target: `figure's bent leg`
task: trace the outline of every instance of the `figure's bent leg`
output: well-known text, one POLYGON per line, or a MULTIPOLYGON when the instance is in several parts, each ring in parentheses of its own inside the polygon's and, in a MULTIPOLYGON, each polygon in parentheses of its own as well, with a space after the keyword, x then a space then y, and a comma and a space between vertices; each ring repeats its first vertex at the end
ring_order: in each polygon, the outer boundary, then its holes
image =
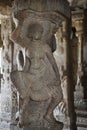
POLYGON ((47 112, 45 116, 45 119, 51 122, 54 122, 53 109, 54 111, 55 107, 60 103, 58 101, 60 100, 57 98, 52 97, 51 101, 48 108, 47 112))
POLYGON ((24 119, 25 115, 25 112, 29 103, 29 97, 28 97, 24 99, 23 98, 23 103, 20 110, 19 122, 19 126, 22 127, 25 123, 24 119))

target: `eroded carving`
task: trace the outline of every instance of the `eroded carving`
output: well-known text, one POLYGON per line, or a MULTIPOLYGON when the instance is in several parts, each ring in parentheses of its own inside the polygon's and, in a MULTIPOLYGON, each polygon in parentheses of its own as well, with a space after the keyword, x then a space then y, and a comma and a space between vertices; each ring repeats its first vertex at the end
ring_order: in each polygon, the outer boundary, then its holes
MULTIPOLYGON (((26 49, 25 54, 21 51, 19 52, 17 60, 18 60, 18 65, 22 68, 18 70, 11 73, 11 78, 17 89, 19 93, 20 97, 20 111, 19 120, 20 126, 22 126, 24 130, 37 130, 37 126, 40 130, 42 129, 49 130, 61 130, 62 128, 62 124, 60 125, 55 122, 53 115, 53 111, 56 106, 61 102, 62 98, 62 91, 60 83, 60 78, 57 66, 55 60, 53 56, 53 51, 56 49, 53 46, 52 40, 57 29, 59 24, 60 24, 62 19, 61 17, 58 24, 58 17, 56 13, 44 12, 35 12, 31 10, 27 9, 28 10, 22 10, 20 7, 18 12, 18 10, 14 12, 14 20, 16 24, 16 29, 15 29, 11 38, 13 42, 20 45, 24 48, 26 49)), ((34 2, 33 0, 31 7, 33 6, 34 9, 34 2)))

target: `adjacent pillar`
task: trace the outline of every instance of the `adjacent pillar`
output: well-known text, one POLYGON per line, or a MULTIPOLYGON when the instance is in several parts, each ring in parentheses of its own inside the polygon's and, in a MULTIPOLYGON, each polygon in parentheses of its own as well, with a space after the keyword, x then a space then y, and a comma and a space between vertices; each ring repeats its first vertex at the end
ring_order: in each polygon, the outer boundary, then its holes
MULTIPOLYGON (((54 55, 59 71, 61 83, 61 87, 63 92, 63 101, 65 105, 64 104, 64 109, 62 110, 63 112, 59 117, 59 114, 57 119, 58 121, 60 116, 60 120, 63 121, 64 125, 64 126, 63 130, 68 129, 66 130, 70 129, 70 119, 68 113, 68 108, 69 110, 68 105, 68 86, 67 75, 68 77, 67 72, 67 68, 68 70, 67 65, 67 45, 68 47, 67 32, 68 34, 66 27, 67 20, 65 21, 63 21, 56 34, 56 52, 55 50, 54 55), (65 113, 64 111, 65 109, 65 113), (65 119, 64 117, 65 115, 65 119)), ((61 104, 62 106, 62 103, 61 104)))
POLYGON ((8 129, 10 125, 11 118, 12 102, 11 97, 12 99, 12 90, 11 92, 12 83, 10 78, 10 74, 12 67, 12 51, 10 39, 12 29, 11 22, 11 18, 9 14, 9 16, 5 15, 7 16, 2 15, 1 20, 1 36, 3 44, 2 48, 1 59, 1 74, 3 74, 3 78, 1 80, 1 100, 0 105, 1 103, 1 109, 0 107, 1 111, 0 116, 2 123, 1 121, 2 126, 4 121, 6 123, 3 125, 7 125, 3 127, 6 127, 8 129))
POLYGON ((82 55, 83 51, 82 53, 83 48, 82 50, 83 46, 83 12, 74 12, 73 15, 72 20, 72 24, 76 29, 76 33, 78 40, 77 39, 78 48, 77 53, 78 51, 78 55, 77 60, 78 58, 77 66, 77 70, 76 74, 77 78, 77 82, 75 86, 75 90, 74 94, 75 98, 74 101, 75 99, 75 104, 76 106, 81 105, 78 103, 82 102, 82 101, 84 97, 84 93, 83 89, 84 89, 82 85, 82 81, 81 81, 83 73, 82 67, 83 61, 82 59, 83 55, 82 57, 83 53, 82 55))
POLYGON ((83 61, 82 57, 83 59, 83 44, 85 40, 84 37, 84 28, 83 30, 84 22, 84 12, 82 11, 75 11, 73 14, 72 21, 74 22, 72 23, 75 28, 76 28, 76 32, 78 39, 78 63, 77 78, 77 83, 75 87, 74 98, 75 109, 77 118, 76 122, 77 126, 81 128, 82 129, 84 128, 82 127, 87 127, 87 119, 86 121, 87 117, 87 111, 86 107, 87 105, 87 101, 84 99, 85 95, 85 88, 82 83, 82 79, 84 79, 85 75, 84 77, 83 63, 84 65, 83 61))
POLYGON ((71 45, 72 39, 70 39, 71 33, 71 18, 68 22, 67 20, 66 27, 68 33, 67 34, 67 43, 68 41, 67 48, 67 76, 68 74, 67 78, 68 90, 67 88, 68 92, 68 112, 70 119, 70 130, 77 130, 76 123, 76 117, 74 103, 74 86, 73 82, 74 78, 73 71, 72 61, 73 57, 72 52, 72 46, 71 45))

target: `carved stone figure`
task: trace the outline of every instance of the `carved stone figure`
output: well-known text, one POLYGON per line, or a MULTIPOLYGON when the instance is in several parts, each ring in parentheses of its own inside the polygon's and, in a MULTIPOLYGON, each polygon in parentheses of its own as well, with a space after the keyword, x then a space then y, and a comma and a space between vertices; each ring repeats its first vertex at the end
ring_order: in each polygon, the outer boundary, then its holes
MULTIPOLYGON (((22 46, 26 50, 24 55, 22 51, 19 51, 18 58, 18 67, 20 63, 21 69, 22 70, 18 70, 11 73, 11 78, 19 93, 21 102, 20 103, 20 108, 19 123, 23 128, 23 130, 53 130, 61 130, 62 128, 62 124, 56 123, 56 122, 53 116, 53 111, 56 106, 61 102, 62 98, 62 91, 61 87, 59 74, 57 66, 52 52, 54 51, 55 47, 53 47, 53 45, 52 40, 60 23, 61 23, 62 18, 61 17, 59 21, 59 15, 55 12, 50 12, 48 8, 47 2, 42 4, 42 1, 34 2, 36 1, 26 1, 26 7, 24 1, 19 1, 15 0, 14 5, 14 20, 16 27, 11 38, 13 42, 22 46), (44 9, 42 8, 46 5, 44 9), (48 10, 48 12, 44 12, 48 10), (38 5, 39 3, 40 7, 38 5), (36 12, 34 10, 35 8, 36 12)), ((54 5, 55 1, 53 4, 54 5)))

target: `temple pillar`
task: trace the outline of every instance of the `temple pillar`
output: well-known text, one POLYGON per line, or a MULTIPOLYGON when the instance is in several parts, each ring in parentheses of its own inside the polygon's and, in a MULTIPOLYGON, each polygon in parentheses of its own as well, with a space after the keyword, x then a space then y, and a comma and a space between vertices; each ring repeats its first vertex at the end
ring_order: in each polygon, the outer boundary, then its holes
POLYGON ((16 56, 18 49, 16 48, 19 48, 14 46, 17 46, 13 44, 10 39, 11 34, 13 27, 14 29, 11 13, 12 10, 11 7, 7 6, 2 6, 4 5, 0 6, 0 47, 2 48, 1 55, 1 77, 3 74, 3 78, 1 80, 1 84, 0 103, 0 129, 4 129, 5 128, 6 130, 13 129, 11 130, 17 129, 16 114, 18 110, 19 107, 18 102, 18 96, 17 96, 18 94, 16 89, 11 81, 10 77, 10 73, 14 70, 16 70, 16 67, 17 65, 15 61, 16 61, 16 56))
POLYGON ((62 23, 58 30, 56 34, 56 36, 57 42, 56 40, 57 46, 55 53, 54 51, 54 56, 56 60, 57 65, 59 69, 60 76, 61 82, 61 86, 63 93, 63 100, 65 103, 66 112, 64 113, 66 118, 66 120, 64 117, 64 115, 60 114, 61 115, 57 117, 59 118, 57 119, 58 121, 60 116, 60 120, 62 120, 64 124, 64 128, 62 129, 67 130, 74 130, 78 129, 76 127, 76 117, 74 103, 74 90, 73 88, 75 87, 73 83, 74 77, 73 72, 75 72, 73 67, 72 64, 73 55, 72 54, 72 40, 70 39, 71 29, 71 20, 69 20, 71 19, 67 20, 63 22, 62 23), (63 120, 64 118, 65 120, 63 120))
MULTIPOLYGON (((0 95, 1 93, 1 79, 3 78, 3 74, 1 74, 1 55, 3 43, 1 39, 1 19, 0 22, 0 95)), ((1 107, 0 106, 0 108, 1 108, 1 107)))
POLYGON ((78 129, 83 129, 83 127, 87 127, 87 112, 86 105, 87 107, 87 102, 85 98, 85 87, 83 82, 84 76, 85 78, 84 74, 84 70, 83 67, 84 69, 83 65, 84 67, 83 56, 83 45, 85 40, 84 39, 84 30, 83 28, 85 23, 84 22, 84 12, 82 11, 77 11, 73 13, 72 19, 73 23, 72 21, 73 26, 76 28, 76 33, 78 40, 78 61, 77 76, 77 83, 75 87, 74 96, 74 101, 76 114, 77 118, 76 122, 78 129))
POLYGON ((72 45, 71 30, 72 30, 71 25, 71 18, 68 22, 67 20, 66 27, 66 29, 68 33, 67 34, 67 84, 68 90, 67 88, 68 92, 67 90, 68 96, 68 114, 70 118, 70 130, 77 130, 76 123, 76 116, 75 112, 74 99, 74 86, 73 82, 74 78, 73 71, 72 58, 73 60, 72 49, 72 45))
POLYGON ((83 48, 83 12, 74 12, 72 18, 72 27, 73 25, 76 29, 76 33, 78 40, 77 42, 78 46, 77 50, 78 54, 77 59, 78 60, 77 65, 77 70, 76 74, 77 78, 76 76, 77 81, 76 82, 74 95, 75 97, 74 96, 75 100, 74 98, 75 102, 75 105, 78 106, 79 105, 79 101, 80 102, 83 100, 84 96, 84 90, 82 89, 84 89, 82 85, 82 81, 81 81, 83 73, 82 67, 83 61, 82 59, 83 55, 83 50, 82 52, 83 48))
POLYGON ((12 108, 12 83, 10 78, 10 74, 12 69, 12 48, 10 39, 12 28, 11 22, 12 22, 10 13, 10 9, 9 7, 5 7, 5 8, 0 6, 1 11, 0 13, 1 29, 1 41, 3 44, 2 43, 1 59, 1 73, 3 76, 3 78, 1 80, 1 92, 0 96, 1 94, 0 107, 1 111, 0 112, 0 122, 1 120, 0 125, 1 123, 0 128, 2 127, 3 130, 4 128, 8 130, 10 129, 11 114, 12 108))
POLYGON ((70 36, 69 33, 70 29, 68 32, 67 26, 68 27, 67 23, 68 23, 70 19, 65 21, 64 21, 62 25, 63 30, 62 31, 63 42, 64 50, 64 63, 63 76, 62 80, 63 84, 62 88, 63 90, 64 99, 66 106, 66 119, 64 123, 64 127, 63 130, 71 130, 70 126, 71 124, 70 120, 71 120, 72 117, 69 115, 70 110, 68 109, 70 109, 69 104, 69 99, 68 90, 69 92, 68 88, 70 87, 68 83, 68 79, 69 81, 68 77, 69 79, 68 75, 69 77, 68 72, 68 66, 67 65, 69 61, 68 62, 69 59, 67 58, 69 58, 67 54, 69 41, 70 39, 69 40, 70 36))
MULTIPOLYGON (((68 35, 67 28, 67 20, 65 21, 63 21, 56 34, 56 43, 57 45, 55 53, 54 51, 54 55, 59 71, 61 83, 61 87, 63 92, 63 101, 65 104, 65 106, 66 112, 64 113, 65 115, 65 118, 63 117, 64 115, 60 114, 62 115, 60 115, 60 120, 63 120, 64 125, 63 130, 67 130, 65 129, 69 130, 70 128, 70 119, 69 115, 68 100, 68 84, 67 75, 68 77, 67 72, 67 68, 68 70, 67 65, 67 57, 68 59, 67 54, 67 50, 68 42, 67 35, 68 37, 67 33, 68 35)), ((59 119, 59 116, 58 117, 59 119)))
POLYGON ((19 126, 24 130, 38 130, 36 129, 43 130, 62 130, 63 126, 63 123, 56 122, 56 121, 53 116, 53 111, 58 104, 60 104, 63 99, 62 90, 61 88, 59 72, 54 58, 53 53, 55 49, 55 36, 56 32, 61 24, 61 22, 65 20, 70 18, 70 12, 69 3, 66 1, 52 1, 48 0, 44 1, 40 0, 37 1, 33 0, 32 1, 28 0, 25 2, 24 0, 20 1, 16 0, 14 1, 13 14, 14 12, 13 17, 16 27, 14 31, 13 32, 11 39, 14 43, 20 45, 25 50, 19 50, 17 57, 17 70, 11 72, 11 79, 17 90, 19 94, 19 126))

